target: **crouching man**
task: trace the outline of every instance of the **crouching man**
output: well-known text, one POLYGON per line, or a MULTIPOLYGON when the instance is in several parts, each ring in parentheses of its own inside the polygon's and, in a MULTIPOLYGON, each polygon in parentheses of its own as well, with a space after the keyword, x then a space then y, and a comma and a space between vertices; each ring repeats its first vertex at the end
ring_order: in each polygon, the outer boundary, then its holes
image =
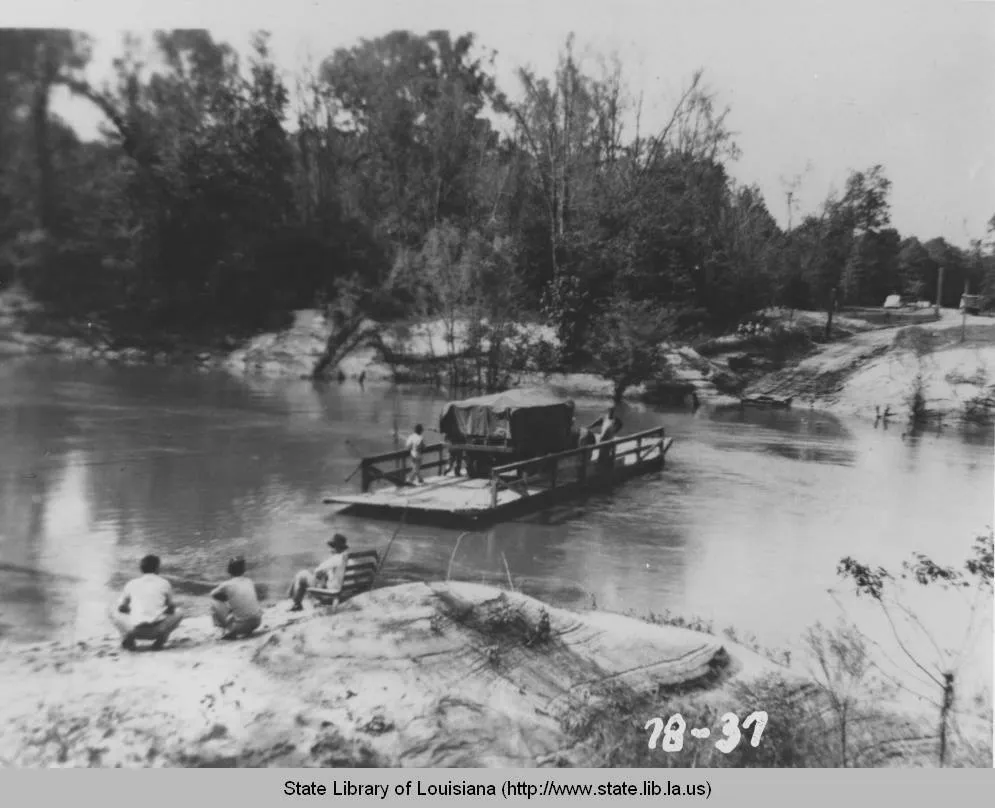
POLYGON ((159 576, 160 560, 157 555, 147 555, 140 562, 141 576, 133 579, 127 583, 115 610, 111 614, 112 620, 122 636, 122 647, 128 650, 135 650, 137 640, 152 641, 152 647, 157 650, 162 648, 184 617, 173 601, 172 586, 166 579, 159 576))
MULTIPOLYGON (((292 602, 291 611, 301 611, 303 600, 309 588, 321 588, 333 593, 340 592, 344 584, 348 555, 348 545, 345 535, 337 533, 327 542, 331 550, 331 556, 320 564, 314 571, 304 570, 297 573, 291 585, 288 595, 292 602)), ((339 603, 336 597, 334 605, 339 603)))
POLYGON ((230 579, 217 587, 210 593, 212 617, 216 626, 222 630, 221 639, 228 640, 251 634, 259 627, 262 621, 262 611, 254 582, 245 576, 246 563, 243 557, 236 557, 229 561, 227 569, 230 579))

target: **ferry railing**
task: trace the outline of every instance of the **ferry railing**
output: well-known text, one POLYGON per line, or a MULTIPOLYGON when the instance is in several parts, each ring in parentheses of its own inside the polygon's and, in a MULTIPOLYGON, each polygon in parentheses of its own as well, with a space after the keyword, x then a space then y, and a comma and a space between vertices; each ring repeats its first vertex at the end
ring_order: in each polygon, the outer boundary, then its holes
POLYGON ((614 473, 619 461, 631 455, 635 456, 634 464, 638 464, 656 448, 663 454, 665 439, 665 427, 656 427, 651 429, 574 449, 494 467, 491 472, 491 507, 497 507, 499 492, 503 490, 518 490, 523 496, 527 495, 530 478, 541 478, 546 484, 543 490, 552 491, 559 487, 586 482, 592 476, 603 478, 614 473), (516 479, 506 479, 514 474, 516 479))
MULTIPOLYGON (((361 489, 365 494, 373 482, 379 479, 385 479, 396 484, 402 483, 411 469, 410 452, 407 448, 374 456, 363 458, 360 465, 361 475, 361 489)), ((423 447, 421 469, 424 473, 436 468, 441 474, 448 462, 444 455, 445 444, 440 442, 423 447)))

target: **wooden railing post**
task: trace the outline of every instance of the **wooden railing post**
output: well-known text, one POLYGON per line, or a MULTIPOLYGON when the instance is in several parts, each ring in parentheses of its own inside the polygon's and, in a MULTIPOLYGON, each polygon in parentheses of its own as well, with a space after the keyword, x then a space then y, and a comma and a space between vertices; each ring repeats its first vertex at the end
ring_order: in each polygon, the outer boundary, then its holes
POLYGON ((498 504, 498 478, 496 473, 492 470, 491 475, 491 507, 496 508, 498 504))
POLYGON ((543 457, 509 463, 496 467, 496 471, 501 474, 516 473, 520 476, 524 475, 527 469, 535 468, 538 473, 548 474, 555 486, 559 484, 558 462, 570 458, 580 458, 579 478, 586 481, 589 477, 588 465, 594 465, 597 471, 602 462, 612 467, 605 472, 612 473, 619 456, 617 449, 623 443, 632 443, 634 447, 626 449, 622 456, 635 453, 638 461, 642 460, 640 455, 663 439, 664 429, 660 426, 635 434, 613 439, 607 442, 568 450, 543 457), (596 464, 594 458, 596 451, 600 455, 596 464), (601 452, 609 454, 602 457, 601 452), (611 462, 606 462, 610 456, 611 462))

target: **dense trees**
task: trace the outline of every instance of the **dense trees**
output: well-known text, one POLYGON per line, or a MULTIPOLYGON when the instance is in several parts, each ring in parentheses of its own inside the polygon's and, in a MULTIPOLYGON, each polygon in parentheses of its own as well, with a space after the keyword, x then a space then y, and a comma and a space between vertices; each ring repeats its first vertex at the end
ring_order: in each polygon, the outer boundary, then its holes
POLYGON ((349 317, 470 316, 474 344, 487 347, 487 375, 496 376, 517 319, 543 316, 561 336, 563 361, 611 364, 621 386, 644 373, 648 352, 632 344, 691 329, 722 330, 754 310, 771 304, 833 311, 840 305, 879 305, 888 293, 934 296, 939 266, 945 267, 944 305, 955 304, 966 283, 974 291, 995 290, 991 239, 966 252, 937 239, 923 243, 889 228, 889 182, 881 165, 850 174, 842 192, 786 232, 777 225, 758 189, 733 182, 728 167, 738 154, 727 116, 700 72, 693 75, 658 132, 642 132, 640 103, 630 95, 617 60, 586 68, 568 38, 553 76, 520 70, 515 102, 496 87, 491 61, 472 36, 398 31, 336 51, 298 79, 294 101, 260 34, 246 59, 205 31, 158 31, 148 43, 127 39, 109 85, 96 88, 85 77, 91 43, 82 35, 62 31, 0 31, 0 277, 16 277, 64 318, 103 323, 120 338, 143 340, 166 332, 201 337, 265 328, 294 307, 330 304, 349 317), (58 86, 90 101, 106 117, 104 137, 86 144, 52 113, 51 95, 58 86))

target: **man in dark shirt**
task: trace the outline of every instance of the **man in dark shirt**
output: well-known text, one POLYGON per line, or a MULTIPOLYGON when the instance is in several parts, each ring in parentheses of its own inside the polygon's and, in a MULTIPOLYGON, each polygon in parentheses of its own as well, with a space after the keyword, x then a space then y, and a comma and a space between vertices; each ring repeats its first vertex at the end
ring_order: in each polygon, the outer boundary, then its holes
POLYGON ((262 619, 262 612, 254 582, 245 576, 246 563, 243 557, 230 559, 227 570, 231 578, 217 587, 210 593, 212 617, 216 626, 222 629, 222 639, 233 639, 240 635, 247 636, 260 626, 262 619))

